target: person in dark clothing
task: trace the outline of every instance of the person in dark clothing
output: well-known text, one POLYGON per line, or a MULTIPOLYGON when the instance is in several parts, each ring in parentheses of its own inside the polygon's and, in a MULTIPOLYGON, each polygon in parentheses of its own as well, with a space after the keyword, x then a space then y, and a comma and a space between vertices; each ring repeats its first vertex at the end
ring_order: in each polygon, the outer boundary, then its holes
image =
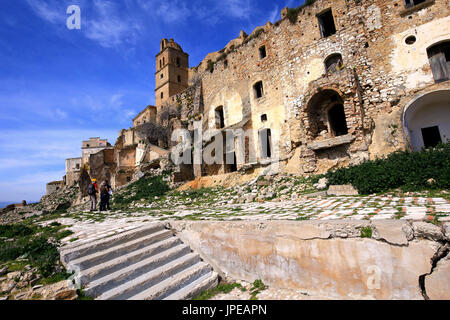
POLYGON ((113 192, 112 188, 107 182, 108 195, 107 193, 106 202, 106 208, 107 210, 111 210, 110 207, 110 199, 113 192))
POLYGON ((91 212, 96 210, 98 188, 96 183, 96 179, 92 179, 92 182, 88 189, 88 194, 90 197, 90 204, 91 202, 90 210, 91 212))
POLYGON ((100 189, 100 195, 101 199, 100 206, 100 211, 106 211, 108 206, 109 198, 109 186, 107 182, 105 181, 104 180, 101 184, 100 189))

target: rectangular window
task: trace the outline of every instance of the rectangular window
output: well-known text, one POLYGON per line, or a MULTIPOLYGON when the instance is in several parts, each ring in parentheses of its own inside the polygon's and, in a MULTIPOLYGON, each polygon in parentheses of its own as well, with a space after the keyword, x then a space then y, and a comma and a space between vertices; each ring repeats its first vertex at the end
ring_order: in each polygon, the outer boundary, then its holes
POLYGON ((253 88, 254 88, 255 97, 257 98, 257 99, 262 97, 264 93, 263 89, 263 85, 262 81, 260 81, 256 83, 253 88))
POLYGON ((436 146, 440 143, 442 142, 440 132, 438 126, 432 126, 434 127, 423 128, 421 129, 425 148, 435 147, 436 146))
POLYGON ((332 12, 331 8, 325 12, 317 16, 318 18, 320 31, 323 38, 328 37, 336 33, 336 29, 332 12))
POLYGON ((181 77, 182 76, 178 75, 178 83, 181 83, 181 77))
POLYGON ((224 128, 225 124, 224 123, 224 113, 223 108, 222 106, 215 108, 215 117, 216 129, 220 129, 224 128))
POLYGON ((224 69, 227 69, 228 67, 228 60, 224 60, 224 69))
POLYGON ((260 59, 264 59, 267 55, 266 51, 266 47, 264 46, 263 46, 259 48, 259 51, 260 59))
POLYGON ((268 118, 267 119, 267 114, 263 114, 262 116, 261 114, 261 122, 266 122, 268 118))
POLYGON ((176 63, 177 67, 180 67, 180 59, 178 56, 176 59, 176 63))
POLYGON ((427 52, 434 79, 436 83, 448 80, 450 79, 450 42, 445 42, 434 46, 428 49, 427 52))

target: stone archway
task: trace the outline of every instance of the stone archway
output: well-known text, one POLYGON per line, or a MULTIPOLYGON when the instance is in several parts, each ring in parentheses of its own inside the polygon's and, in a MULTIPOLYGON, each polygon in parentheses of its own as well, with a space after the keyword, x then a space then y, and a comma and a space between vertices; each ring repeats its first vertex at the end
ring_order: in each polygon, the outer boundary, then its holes
POLYGON ((307 125, 308 132, 307 132, 311 139, 321 138, 325 139, 347 134, 348 130, 344 106, 344 102, 340 94, 334 90, 329 89, 325 89, 312 96, 307 105, 306 110, 308 127, 307 125))
POLYGON ((439 142, 445 142, 450 139, 450 90, 439 90, 423 94, 416 98, 405 106, 402 118, 406 137, 410 147, 414 151, 419 151, 424 147, 431 147, 435 145, 439 142))

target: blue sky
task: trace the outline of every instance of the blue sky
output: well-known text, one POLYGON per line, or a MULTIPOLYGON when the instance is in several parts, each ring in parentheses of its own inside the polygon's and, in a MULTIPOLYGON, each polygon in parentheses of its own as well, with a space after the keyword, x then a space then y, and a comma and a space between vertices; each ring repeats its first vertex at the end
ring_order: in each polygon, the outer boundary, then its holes
POLYGON ((60 180, 64 174, 64 162, 66 158, 80 156, 81 141, 96 136, 107 138, 113 145, 120 129, 131 127, 131 119, 147 105, 154 103, 154 79, 155 65, 154 58, 158 51, 160 38, 174 38, 190 56, 190 66, 197 66, 207 54, 221 49, 243 29, 249 34, 258 26, 263 25, 268 21, 274 22, 280 19, 280 11, 284 6, 295 7, 302 4, 303 0, 164 0, 0 0, 0 202, 37 201, 45 192, 45 182, 60 180), (81 30, 69 30, 66 26, 68 5, 78 5, 81 10, 81 30))

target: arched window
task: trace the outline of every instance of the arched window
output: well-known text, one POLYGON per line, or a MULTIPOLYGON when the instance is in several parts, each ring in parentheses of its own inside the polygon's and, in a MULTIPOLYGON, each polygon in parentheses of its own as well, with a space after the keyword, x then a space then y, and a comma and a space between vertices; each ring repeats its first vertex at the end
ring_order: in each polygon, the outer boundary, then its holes
POLYGON ((343 100, 337 92, 330 89, 326 89, 314 95, 307 104, 308 122, 308 133, 313 140, 320 136, 323 138, 330 138, 348 134, 348 130, 343 100))
POLYGON ((343 68, 343 62, 341 54, 338 53, 330 55, 325 61, 325 66, 327 74, 328 73, 332 73, 339 70, 343 68))
POLYGON ((432 46, 426 50, 427 52, 434 79, 436 83, 448 80, 450 79, 450 41, 448 41, 432 46))

